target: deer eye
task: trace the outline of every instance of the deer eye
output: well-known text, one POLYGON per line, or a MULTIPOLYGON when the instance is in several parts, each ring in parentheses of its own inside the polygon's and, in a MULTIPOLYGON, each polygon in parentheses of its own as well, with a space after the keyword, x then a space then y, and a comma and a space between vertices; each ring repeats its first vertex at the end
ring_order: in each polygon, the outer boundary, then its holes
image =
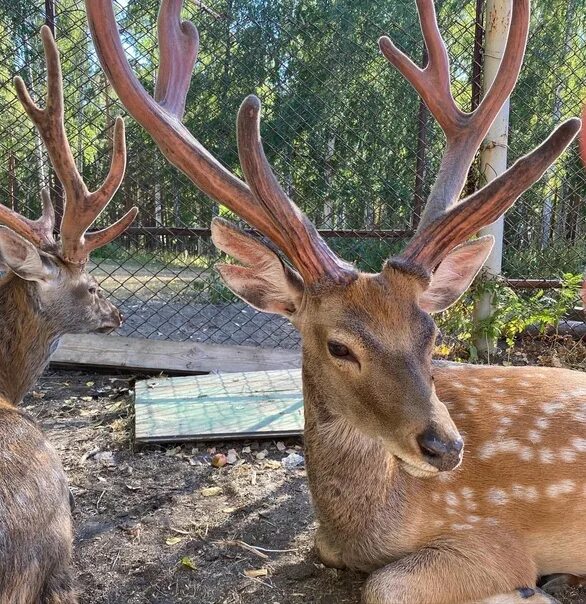
POLYGON ((97 293, 97 287, 95 286, 90 286, 88 292, 89 290, 90 295, 96 295, 97 293))
POLYGON ((328 344, 328 349, 331 355, 337 358, 346 358, 350 360, 354 360, 354 357, 346 345, 331 340, 328 344))

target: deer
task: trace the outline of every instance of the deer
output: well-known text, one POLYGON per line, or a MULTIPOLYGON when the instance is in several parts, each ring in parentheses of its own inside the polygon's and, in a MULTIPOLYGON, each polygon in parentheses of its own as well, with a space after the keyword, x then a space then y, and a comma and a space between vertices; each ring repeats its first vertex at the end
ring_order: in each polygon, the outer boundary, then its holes
POLYGON ((33 102, 22 79, 14 79, 18 98, 43 139, 52 164, 65 192, 65 203, 58 239, 55 235, 55 213, 48 190, 42 192, 43 211, 39 219, 33 221, 0 204, 0 268, 6 275, 0 279, 0 478, 0 601, 4 604, 74 604, 78 603, 72 565, 72 502, 66 476, 58 455, 32 417, 17 406, 44 369, 61 336, 67 333, 109 332, 121 325, 121 314, 104 296, 96 281, 86 270, 89 253, 119 236, 135 218, 138 209, 133 208, 118 221, 102 230, 88 233, 88 229, 112 198, 123 178, 126 158, 123 120, 119 117, 115 125, 111 168, 102 186, 94 192, 89 192, 76 166, 64 127, 64 100, 59 53, 50 29, 46 25, 41 31, 47 67, 47 105, 42 109, 33 102))
POLYGON ((111 0, 85 0, 90 30, 102 68, 129 114, 148 132, 166 158, 212 199, 228 208, 266 239, 262 240, 217 217, 211 225, 214 245, 238 263, 220 263, 216 268, 232 292, 256 309, 285 316, 301 333, 306 465, 310 492, 318 524, 315 540, 316 553, 325 565, 369 572, 362 591, 363 604, 550 604, 556 600, 537 586, 538 577, 557 573, 576 575, 586 574, 586 374, 561 368, 476 365, 438 362, 431 359, 437 331, 432 315, 451 306, 472 283, 494 244, 491 236, 472 238, 479 229, 495 221, 540 177, 577 135, 581 124, 577 117, 560 124, 543 143, 513 164, 507 171, 464 199, 460 199, 468 171, 490 125, 515 86, 523 60, 529 25, 529 0, 513 1, 507 45, 496 80, 475 111, 463 113, 452 96, 448 53, 439 30, 433 0, 416 0, 429 61, 421 68, 384 36, 378 42, 383 55, 413 85, 443 130, 446 143, 439 170, 417 229, 401 254, 388 258, 378 274, 363 273, 336 255, 280 185, 264 153, 260 131, 261 101, 252 94, 243 101, 237 117, 238 150, 244 181, 222 165, 182 123, 186 96, 199 45, 196 26, 180 19, 181 0, 162 0, 158 20, 160 63, 153 97, 141 86, 124 54, 111 0))

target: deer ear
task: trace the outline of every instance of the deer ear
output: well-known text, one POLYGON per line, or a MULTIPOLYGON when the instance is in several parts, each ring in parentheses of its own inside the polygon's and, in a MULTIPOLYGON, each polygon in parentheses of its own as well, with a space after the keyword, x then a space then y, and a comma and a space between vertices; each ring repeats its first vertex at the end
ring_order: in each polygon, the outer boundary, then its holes
POLYGON ((432 275, 430 284, 420 298, 419 303, 422 309, 430 313, 441 312, 456 302, 468 288, 488 257, 494 244, 494 236, 485 236, 467 242, 454 248, 440 264, 432 275))
POLYGON ((6 227, 0 227, 0 268, 14 273, 23 279, 28 281, 45 282, 55 275, 55 269, 48 259, 40 255, 38 250, 30 243, 6 227))
POLYGON ((212 222, 212 241, 217 248, 241 262, 243 265, 220 264, 216 266, 223 280, 232 292, 258 310, 290 317, 299 309, 303 294, 303 282, 299 274, 284 264, 275 252, 227 221, 216 217, 212 222))

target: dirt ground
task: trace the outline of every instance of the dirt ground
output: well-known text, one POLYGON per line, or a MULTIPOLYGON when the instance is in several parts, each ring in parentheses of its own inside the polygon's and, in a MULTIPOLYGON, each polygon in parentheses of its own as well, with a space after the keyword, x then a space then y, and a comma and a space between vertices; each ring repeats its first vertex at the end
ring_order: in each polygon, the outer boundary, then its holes
MULTIPOLYGON (((132 448, 132 389, 135 376, 94 374, 49 370, 24 404, 39 420, 62 457, 76 501, 74 516, 76 532, 75 555, 82 604, 181 604, 358 604, 363 574, 325 569, 311 552, 314 523, 303 466, 285 471, 279 462, 290 453, 302 453, 300 440, 194 444, 178 446, 132 448), (233 448, 237 461, 218 470, 209 462, 215 452, 227 453, 233 448)), ((586 591, 568 590, 559 598, 566 604, 586 603, 586 591)))

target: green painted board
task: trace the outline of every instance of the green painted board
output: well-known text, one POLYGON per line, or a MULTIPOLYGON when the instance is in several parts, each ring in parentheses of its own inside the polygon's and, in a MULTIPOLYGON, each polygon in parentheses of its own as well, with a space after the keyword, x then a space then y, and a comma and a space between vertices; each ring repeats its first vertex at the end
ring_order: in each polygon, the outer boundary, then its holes
POLYGON ((303 406, 300 370, 280 370, 152 379, 137 382, 135 388, 135 440, 140 443, 155 442, 169 442, 237 438, 290 436, 303 433, 303 406))

